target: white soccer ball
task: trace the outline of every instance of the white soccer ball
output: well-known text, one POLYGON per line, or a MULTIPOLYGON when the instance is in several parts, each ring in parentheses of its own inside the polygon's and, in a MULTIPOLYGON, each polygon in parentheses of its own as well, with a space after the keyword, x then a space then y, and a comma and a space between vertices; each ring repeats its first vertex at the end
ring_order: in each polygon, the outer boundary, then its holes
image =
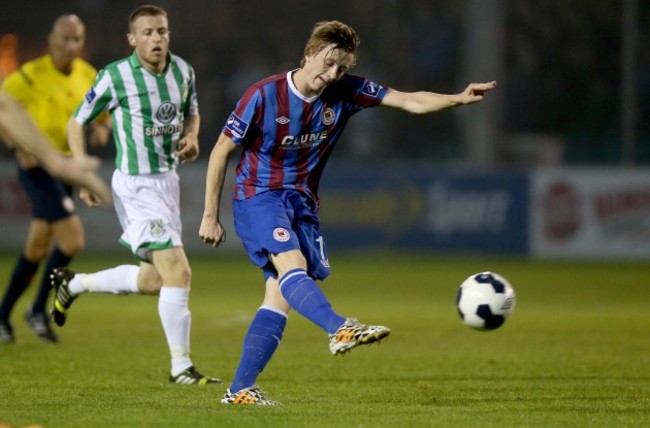
POLYGON ((516 304, 516 296, 513 288, 505 278, 495 272, 482 272, 470 276, 461 284, 457 294, 457 309, 461 318, 466 325, 475 329, 484 331, 493 330, 501 326, 513 312, 516 304))

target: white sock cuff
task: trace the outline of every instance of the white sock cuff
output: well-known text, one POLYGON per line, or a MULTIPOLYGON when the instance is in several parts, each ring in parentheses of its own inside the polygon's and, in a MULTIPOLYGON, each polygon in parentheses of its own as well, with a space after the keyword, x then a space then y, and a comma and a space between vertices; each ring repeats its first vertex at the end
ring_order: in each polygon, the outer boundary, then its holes
POLYGON ((190 288, 178 287, 163 286, 160 290, 159 296, 159 300, 165 302, 184 306, 188 305, 189 298, 189 294, 190 288))

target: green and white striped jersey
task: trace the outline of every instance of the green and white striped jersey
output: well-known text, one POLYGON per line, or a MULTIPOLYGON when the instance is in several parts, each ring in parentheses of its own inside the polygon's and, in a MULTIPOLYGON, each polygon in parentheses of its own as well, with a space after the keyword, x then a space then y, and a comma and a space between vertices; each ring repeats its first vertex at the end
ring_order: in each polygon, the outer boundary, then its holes
POLYGON ((194 71, 190 64, 178 56, 170 54, 168 58, 168 66, 162 75, 158 76, 151 73, 143 67, 134 52, 131 56, 112 63, 100 71, 95 82, 74 114, 75 119, 81 124, 88 124, 104 111, 110 111, 113 123, 113 136, 117 147, 116 168, 124 173, 132 175, 162 173, 176 168, 178 161, 176 154, 177 144, 183 132, 184 118, 189 115, 198 115, 198 104, 196 92, 194 71))

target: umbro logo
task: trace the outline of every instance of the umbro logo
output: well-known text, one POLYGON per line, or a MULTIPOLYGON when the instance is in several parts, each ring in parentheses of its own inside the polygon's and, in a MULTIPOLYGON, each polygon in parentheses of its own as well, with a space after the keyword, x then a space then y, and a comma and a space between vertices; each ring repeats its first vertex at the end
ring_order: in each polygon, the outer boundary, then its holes
POLYGON ((282 125, 284 125, 290 122, 290 119, 284 116, 282 116, 278 118, 277 117, 275 121, 278 123, 282 125))

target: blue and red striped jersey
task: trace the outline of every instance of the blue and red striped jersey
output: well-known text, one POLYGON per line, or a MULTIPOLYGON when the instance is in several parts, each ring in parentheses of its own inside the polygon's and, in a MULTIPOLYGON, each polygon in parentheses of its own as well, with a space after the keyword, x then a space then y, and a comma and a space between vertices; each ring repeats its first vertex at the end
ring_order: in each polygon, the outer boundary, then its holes
POLYGON ((271 189, 295 189, 305 193, 318 204, 318 189, 321 176, 328 159, 350 117, 363 109, 379 105, 389 89, 360 76, 344 74, 342 78, 328 86, 318 97, 307 99, 294 87, 290 72, 269 77, 249 87, 226 122, 223 133, 243 148, 236 170, 235 185, 233 196, 235 200, 242 200, 271 189))

